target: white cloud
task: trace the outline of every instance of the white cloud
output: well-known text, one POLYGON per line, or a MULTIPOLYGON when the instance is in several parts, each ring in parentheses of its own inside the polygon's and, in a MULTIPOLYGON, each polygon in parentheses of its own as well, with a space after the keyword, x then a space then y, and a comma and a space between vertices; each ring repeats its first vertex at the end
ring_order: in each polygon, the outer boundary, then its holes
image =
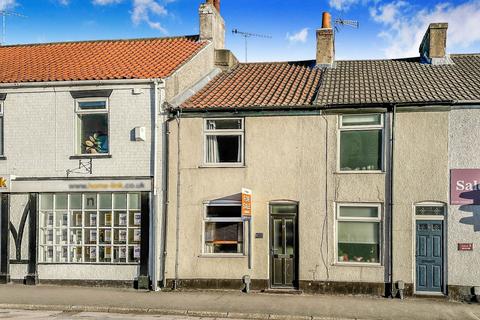
POLYGON ((383 24, 385 29, 378 35, 387 41, 387 46, 384 50, 385 56, 389 58, 419 55, 418 49, 429 24, 433 22, 449 22, 447 44, 450 47, 461 46, 459 47, 467 47, 480 41, 480 0, 472 0, 459 4, 441 3, 431 9, 424 9, 412 13, 414 7, 400 0, 370 10, 371 17, 377 22, 383 24))
MULTIPOLYGON (((133 0, 133 8, 131 14, 131 18, 133 23, 137 25, 143 22, 147 24, 150 28, 158 30, 163 33, 167 33, 167 31, 162 25, 159 21, 155 21, 152 17, 157 17, 166 16, 168 13, 166 5, 176 0, 163 0, 163 2, 156 0, 133 0)), ((121 2, 124 0, 92 0, 93 4, 98 5, 107 5, 116 4, 121 2)))
POLYGON ((353 5, 357 4, 360 0, 329 0, 329 6, 337 10, 347 10, 353 5))
POLYGON ((105 5, 116 4, 122 2, 122 0, 93 0, 93 4, 100 5, 105 5))
POLYGON ((58 0, 58 3, 64 6, 68 6, 70 4, 70 0, 58 0))
POLYGON ((10 9, 16 6, 16 0, 0 0, 0 10, 5 10, 10 9))
POLYGON ((299 31, 298 32, 291 35, 288 32, 286 36, 287 39, 291 44, 300 42, 301 43, 305 43, 307 40, 309 28, 304 28, 299 31))

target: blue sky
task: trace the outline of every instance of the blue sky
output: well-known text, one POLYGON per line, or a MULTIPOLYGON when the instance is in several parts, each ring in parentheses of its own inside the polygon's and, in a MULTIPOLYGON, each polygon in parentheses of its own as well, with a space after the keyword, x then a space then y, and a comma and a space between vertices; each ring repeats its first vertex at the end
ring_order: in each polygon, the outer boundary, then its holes
MULTIPOLYGON (((360 22, 360 29, 344 27, 336 35, 336 58, 341 59, 369 59, 414 56, 418 55, 418 47, 425 30, 430 22, 449 22, 448 53, 480 52, 480 0, 461 1, 423 0, 280 0, 223 0, 221 4, 227 30, 227 47, 233 50, 240 60, 244 60, 244 40, 230 32, 234 28, 244 31, 271 35, 272 39, 249 38, 249 61, 274 61, 315 59, 315 29, 321 26, 322 11, 330 11, 333 18, 354 19, 360 22)), ((0 0, 0 9, 8 9, 25 15, 29 18, 7 17, 7 44, 86 40, 172 36, 198 33, 198 6, 202 0, 0 0)))

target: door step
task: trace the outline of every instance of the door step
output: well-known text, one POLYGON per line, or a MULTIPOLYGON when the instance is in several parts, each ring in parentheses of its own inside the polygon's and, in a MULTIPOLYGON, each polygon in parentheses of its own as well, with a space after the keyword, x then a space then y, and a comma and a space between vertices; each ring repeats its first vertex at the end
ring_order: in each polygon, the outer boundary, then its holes
POLYGON ((284 288, 280 288, 278 289, 268 289, 262 290, 262 293, 275 294, 294 294, 299 295, 303 294, 303 290, 292 289, 284 288))

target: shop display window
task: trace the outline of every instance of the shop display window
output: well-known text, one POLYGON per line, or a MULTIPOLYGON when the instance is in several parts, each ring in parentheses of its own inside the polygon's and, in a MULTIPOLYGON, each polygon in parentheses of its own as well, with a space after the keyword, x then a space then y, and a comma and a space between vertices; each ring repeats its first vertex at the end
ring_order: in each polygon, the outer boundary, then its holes
POLYGON ((39 209, 39 262, 44 263, 101 263, 124 264, 140 263, 141 224, 141 208, 140 193, 95 193, 53 194, 40 194, 39 209))

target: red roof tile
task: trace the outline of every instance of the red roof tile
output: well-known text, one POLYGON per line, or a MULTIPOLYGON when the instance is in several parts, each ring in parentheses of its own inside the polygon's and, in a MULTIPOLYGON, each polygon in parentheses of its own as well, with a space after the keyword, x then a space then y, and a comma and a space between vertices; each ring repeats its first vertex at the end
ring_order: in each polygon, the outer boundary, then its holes
POLYGON ((322 70, 313 67, 315 62, 306 62, 253 63, 240 64, 228 71, 222 73, 215 78, 200 91, 183 104, 181 108, 190 109, 221 108, 262 107, 293 107, 313 105, 320 81, 322 70))
POLYGON ((89 80, 134 79, 164 78, 169 75, 207 44, 207 42, 199 42, 196 37, 179 37, 175 38, 162 38, 74 42, 6 46, 0 47, 0 83, 89 80))

